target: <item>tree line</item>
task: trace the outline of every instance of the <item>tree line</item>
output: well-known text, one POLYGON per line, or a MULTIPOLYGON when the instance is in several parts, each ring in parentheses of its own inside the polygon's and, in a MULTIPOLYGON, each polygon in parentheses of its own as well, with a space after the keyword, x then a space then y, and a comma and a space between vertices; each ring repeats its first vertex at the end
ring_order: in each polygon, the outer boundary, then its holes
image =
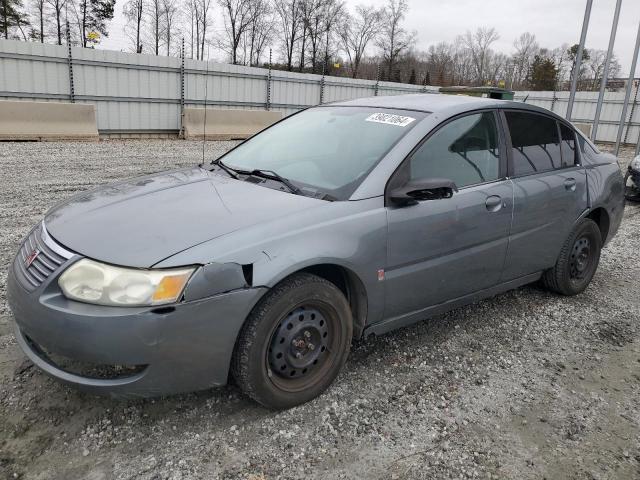
MULTIPOLYGON (((223 55, 232 64, 264 66, 268 63, 277 69, 428 85, 493 85, 516 89, 553 90, 566 88, 575 61, 577 46, 563 45, 553 49, 542 48, 533 34, 526 32, 513 41, 511 52, 500 52, 494 48, 501 35, 493 28, 482 28, 459 35, 453 42, 439 42, 422 51, 416 47, 418 32, 407 30, 405 23, 409 10, 407 0, 390 0, 380 9, 363 3, 349 9, 343 0, 127 0, 121 7, 127 22, 124 28, 130 52, 180 56, 183 39, 186 57, 202 60, 223 55)), ((70 23, 71 44, 92 48, 108 35, 109 21, 113 18, 116 0, 0 0, 0 34, 5 38, 61 44, 66 43, 66 21, 70 23)), ((578 85, 582 90, 598 89, 604 68, 605 51, 585 48, 578 85)), ((613 57, 610 69, 611 78, 620 72, 619 60, 613 57)))

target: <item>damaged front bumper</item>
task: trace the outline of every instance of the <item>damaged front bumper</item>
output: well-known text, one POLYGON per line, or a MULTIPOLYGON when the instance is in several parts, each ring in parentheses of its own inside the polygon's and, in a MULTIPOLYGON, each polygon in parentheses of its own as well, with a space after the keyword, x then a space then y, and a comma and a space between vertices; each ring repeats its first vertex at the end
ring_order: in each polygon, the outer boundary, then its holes
POLYGON ((15 321, 16 338, 21 348, 31 361, 48 374, 62 381, 92 392, 118 397, 147 397, 193 391, 223 385, 227 382, 230 363, 236 338, 247 315, 264 292, 265 288, 244 288, 203 298, 161 307, 109 307, 82 303, 66 299, 57 285, 58 275, 53 275, 35 290, 29 291, 16 278, 16 262, 9 270, 8 297, 15 321))

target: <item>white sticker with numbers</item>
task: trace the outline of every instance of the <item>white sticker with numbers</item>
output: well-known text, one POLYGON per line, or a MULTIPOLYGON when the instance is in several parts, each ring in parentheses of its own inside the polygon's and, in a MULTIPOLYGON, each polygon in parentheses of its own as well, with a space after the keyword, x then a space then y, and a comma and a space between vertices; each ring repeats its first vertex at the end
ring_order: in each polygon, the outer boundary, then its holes
POLYGON ((393 114, 383 113, 375 113, 366 118, 366 121, 386 124, 404 127, 415 121, 415 118, 393 114))

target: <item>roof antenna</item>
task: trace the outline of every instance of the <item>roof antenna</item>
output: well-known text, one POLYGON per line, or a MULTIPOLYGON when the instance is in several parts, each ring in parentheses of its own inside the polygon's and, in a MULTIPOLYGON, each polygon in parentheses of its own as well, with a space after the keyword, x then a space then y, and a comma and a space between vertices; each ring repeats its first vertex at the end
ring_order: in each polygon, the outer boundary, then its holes
POLYGON ((205 160, 205 154, 206 132, 207 108, 208 83, 209 65, 209 61, 210 45, 208 45, 207 48, 206 72, 205 77, 205 85, 204 108, 203 131, 202 156, 202 163, 204 166, 205 160))

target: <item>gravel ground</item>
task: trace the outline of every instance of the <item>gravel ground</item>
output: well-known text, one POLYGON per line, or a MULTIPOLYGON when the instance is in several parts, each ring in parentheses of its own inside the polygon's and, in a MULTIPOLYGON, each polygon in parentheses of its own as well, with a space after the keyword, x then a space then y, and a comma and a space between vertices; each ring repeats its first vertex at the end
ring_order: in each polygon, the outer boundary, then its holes
MULTIPOLYGON (((43 375, 24 360, 11 333, 10 314, 5 298, 6 269, 23 236, 53 202, 98 183, 200 161, 200 143, 169 141, 111 141, 96 143, 0 143, 0 478, 57 479, 248 479, 347 478, 394 479, 489 478, 546 479, 640 479, 640 299, 637 288, 640 269, 637 259, 628 257, 639 249, 640 207, 628 204, 620 232, 603 253, 599 270, 589 290, 574 298, 561 298, 532 285, 386 335, 356 344, 344 371, 326 394, 308 404, 283 412, 268 411, 250 402, 233 386, 184 396, 123 402, 89 396, 63 386, 43 375)), ((206 155, 213 158, 232 143, 210 143, 206 155)), ((623 152, 628 162, 632 152, 623 152)))

